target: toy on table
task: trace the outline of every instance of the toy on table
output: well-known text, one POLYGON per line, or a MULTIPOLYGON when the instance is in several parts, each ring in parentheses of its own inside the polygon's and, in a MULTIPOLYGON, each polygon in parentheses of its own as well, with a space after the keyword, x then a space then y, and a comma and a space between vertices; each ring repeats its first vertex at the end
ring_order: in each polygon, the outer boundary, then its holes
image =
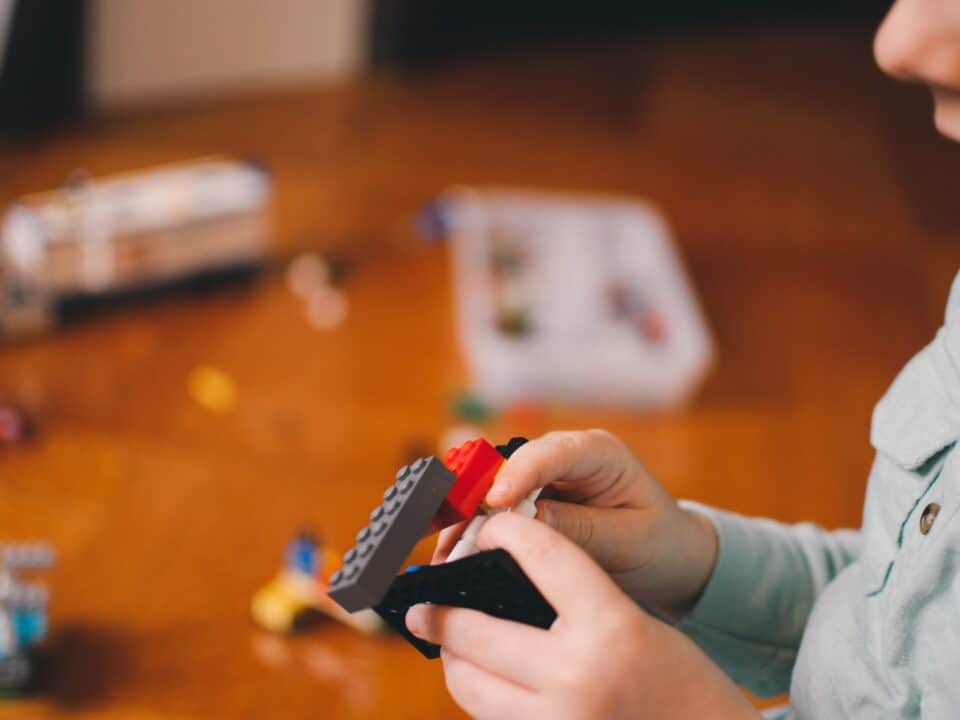
POLYGON ((314 625, 320 616, 327 616, 365 633, 374 633, 385 629, 380 618, 370 610, 351 614, 344 611, 328 598, 327 591, 332 569, 340 566, 340 558, 335 552, 322 546, 312 533, 304 531, 297 534, 287 545, 285 567, 266 585, 256 592, 251 601, 251 613, 254 620, 260 627, 276 633, 294 633, 314 625))
POLYGON ((12 544, 0 546, 0 694, 16 693, 26 687, 31 678, 33 670, 33 651, 47 634, 47 616, 48 594, 45 588, 37 584, 20 582, 18 573, 48 569, 54 564, 54 552, 51 546, 41 543, 31 544, 12 544))
POLYGON ((710 333, 666 223, 651 204, 630 198, 578 196, 493 189, 460 188, 444 193, 429 208, 430 228, 445 231, 450 240, 459 337, 471 378, 471 388, 480 400, 496 406, 522 401, 594 403, 649 408, 673 406, 682 403, 698 385, 712 362, 713 348, 710 333))
POLYGON ((0 447, 16 445, 22 443, 30 433, 30 425, 23 410, 16 406, 0 402, 0 447))
MULTIPOLYGON (((343 566, 330 578, 329 595, 351 613, 371 607, 428 658, 438 657, 440 648, 411 636, 404 625, 406 611, 414 604, 428 602, 480 610, 494 616, 548 629, 557 615, 506 550, 493 550, 477 554, 471 540, 487 516, 481 504, 505 460, 526 440, 514 437, 508 444, 494 447, 481 438, 448 451, 442 463, 436 457, 422 458, 398 471, 396 481, 384 493, 384 502, 371 512, 370 523, 357 534, 357 545, 345 554, 343 566), (471 520, 462 542, 457 544, 458 559, 436 566, 415 567, 397 576, 407 557, 420 538, 464 520, 471 520)), ((532 498, 528 498, 522 511, 531 514, 532 498)))
POLYGON ((21 338, 54 327, 66 307, 95 305, 108 298, 122 297, 158 288, 197 283, 224 276, 245 275, 263 265, 266 255, 271 177, 262 167, 249 162, 216 157, 98 179, 77 178, 58 190, 25 196, 13 203, 0 222, 0 337, 21 338))

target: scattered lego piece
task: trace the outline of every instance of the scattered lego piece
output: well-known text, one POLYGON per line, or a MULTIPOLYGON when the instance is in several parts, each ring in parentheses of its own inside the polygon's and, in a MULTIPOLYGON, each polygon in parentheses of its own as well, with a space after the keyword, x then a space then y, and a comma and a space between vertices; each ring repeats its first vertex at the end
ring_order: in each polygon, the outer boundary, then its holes
POLYGON ((471 393, 463 391, 453 396, 451 400, 451 409, 456 416, 461 419, 468 422, 484 422, 490 419, 494 414, 493 408, 471 393))
POLYGON ((640 323, 640 330, 644 338, 650 343, 657 344, 664 342, 667 336, 667 324, 663 315, 655 310, 650 310, 644 314, 640 323))
POLYGON ((331 330, 343 323, 348 313, 348 305, 346 297, 343 293, 329 286, 322 286, 313 289, 306 299, 306 318, 309 325, 313 328, 319 330, 331 330))
POLYGON ((316 575, 319 569, 320 555, 322 551, 320 545, 312 533, 308 531, 300 531, 287 546, 287 568, 311 576, 316 575))
POLYGON ((286 547, 286 567, 272 580, 255 593, 251 601, 251 615, 258 626, 275 633, 288 634, 300 632, 314 626, 325 616, 368 634, 376 633, 383 629, 383 624, 378 616, 370 610, 351 614, 346 613, 328 597, 329 575, 342 563, 335 553, 319 544, 312 533, 302 530, 286 547))
POLYGON ((211 412, 222 414, 233 411, 237 405, 238 395, 235 383, 230 376, 221 370, 211 365, 204 364, 193 369, 188 378, 188 392, 195 402, 211 412))
POLYGON ((496 318, 496 326, 502 335, 512 338, 519 338, 531 335, 534 331, 529 308, 521 307, 503 306, 499 311, 496 318))
POLYGON ((430 202, 423 206, 417 213, 414 220, 414 228, 421 239, 427 242, 435 242, 443 240, 447 235, 449 231, 448 223, 443 202, 439 199, 430 202))
POLYGON ((33 651, 46 636, 48 593, 42 586, 20 582, 17 577, 18 571, 34 571, 50 568, 54 562, 54 550, 48 545, 39 543, 2 546, 0 550, 0 693, 15 693, 23 689, 31 680, 33 651))
POLYGON ((607 297, 613 317, 619 320, 625 320, 630 318, 635 312, 635 296, 630 287, 623 282, 618 281, 610 283, 606 290, 607 297))
POLYGON ((329 595, 348 612, 371 607, 379 603, 415 545, 429 525, 455 480, 455 476, 435 457, 421 459, 410 466, 405 466, 397 473, 396 482, 385 491, 383 503, 373 510, 370 516, 371 522, 358 533, 356 546, 345 554, 343 567, 331 577, 329 595))
POLYGON ((491 227, 490 234, 490 265, 495 276, 502 281, 512 278, 522 278, 525 270, 530 264, 530 254, 524 245, 527 232, 504 225, 491 227))
POLYGON ((27 424, 23 413, 16 407, 9 405, 0 405, 0 446, 5 445, 13 445, 18 444, 24 440, 27 435, 27 424))
POLYGON ((287 267, 286 276, 287 285, 292 292, 304 300, 316 289, 327 285, 331 278, 331 272, 329 264, 320 256, 312 253, 303 253, 294 258, 287 267))
POLYGON ((483 438, 468 441, 459 447, 450 449, 444 458, 444 464, 457 478, 436 514, 428 530, 428 534, 473 517, 493 483, 494 479, 504 460, 503 456, 483 438))
POLYGON ((407 610, 415 604, 428 603, 480 610, 494 617, 519 622, 548 630, 557 616, 554 610, 508 553, 500 548, 470 556, 457 561, 431 566, 426 566, 397 577, 381 603, 374 608, 377 613, 426 657, 432 659, 439 656, 440 647, 411 635, 404 624, 407 610))

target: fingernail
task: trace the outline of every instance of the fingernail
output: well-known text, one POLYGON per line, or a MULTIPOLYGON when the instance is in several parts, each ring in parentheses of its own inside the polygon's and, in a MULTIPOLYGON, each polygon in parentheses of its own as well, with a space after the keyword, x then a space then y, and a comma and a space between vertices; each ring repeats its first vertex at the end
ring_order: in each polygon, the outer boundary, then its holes
POLYGON ((417 636, 421 636, 424 630, 424 623, 423 614, 425 611, 423 604, 412 606, 408 611, 405 618, 405 623, 408 630, 413 634, 417 636))
POLYGON ((548 506, 537 503, 537 511, 536 518, 543 522, 549 526, 553 527, 554 515, 548 506))

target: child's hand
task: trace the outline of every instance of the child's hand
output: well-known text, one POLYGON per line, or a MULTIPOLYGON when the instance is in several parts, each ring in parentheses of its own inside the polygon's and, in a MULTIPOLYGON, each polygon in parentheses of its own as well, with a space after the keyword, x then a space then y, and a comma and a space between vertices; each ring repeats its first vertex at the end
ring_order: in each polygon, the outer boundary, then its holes
MULTIPOLYGON (((676 620, 691 610, 712 572, 716 559, 718 539, 708 519, 681 509, 623 443, 603 430, 574 432, 553 432, 520 447, 501 470, 486 499, 493 507, 510 508, 536 488, 548 488, 538 505, 538 517, 585 549, 628 595, 661 615, 676 620)), ((444 561, 464 528, 460 525, 443 531, 438 541, 434 562, 444 561)))
POLYGON ((447 687, 458 704, 475 718, 547 718, 604 720, 616 718, 759 718, 736 687, 684 635, 640 610, 582 550, 540 522, 510 512, 490 518, 478 536, 479 549, 504 548, 510 553, 559 614, 551 630, 543 630, 459 608, 419 605, 408 611, 407 626, 415 635, 441 645, 447 687))

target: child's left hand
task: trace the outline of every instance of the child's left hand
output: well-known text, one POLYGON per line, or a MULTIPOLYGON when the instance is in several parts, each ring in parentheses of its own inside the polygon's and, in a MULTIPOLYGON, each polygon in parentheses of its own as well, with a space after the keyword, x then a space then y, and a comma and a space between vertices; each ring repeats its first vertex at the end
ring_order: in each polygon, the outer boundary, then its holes
POLYGON ((513 513, 503 513, 489 519, 478 536, 479 549, 506 548, 559 615, 550 630, 543 630, 462 608, 420 605, 407 612, 407 626, 415 635, 441 645, 447 686, 456 702, 475 718, 675 718, 680 717, 759 718, 737 687, 684 635, 640 610, 580 548, 544 524, 513 513))

